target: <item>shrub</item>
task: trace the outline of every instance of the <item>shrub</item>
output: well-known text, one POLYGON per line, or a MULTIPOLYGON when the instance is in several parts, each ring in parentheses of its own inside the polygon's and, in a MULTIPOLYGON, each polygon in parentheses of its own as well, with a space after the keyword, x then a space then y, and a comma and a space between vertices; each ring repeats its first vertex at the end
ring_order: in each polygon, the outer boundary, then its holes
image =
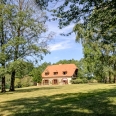
POLYGON ((22 87, 21 83, 21 79, 20 78, 16 78, 15 81, 15 87, 17 88, 21 88, 22 87))
POLYGON ((78 84, 83 83, 83 80, 78 78, 79 79, 72 80, 71 83, 74 84, 78 84))
POLYGON ((99 81, 95 79, 90 79, 89 82, 92 83, 97 83, 99 81))
POLYGON ((83 80, 83 83, 88 83, 88 80, 85 78, 81 79, 83 80))
POLYGON ((18 88, 32 86, 33 84, 32 77, 26 76, 24 77, 20 79, 21 78, 16 78, 15 83, 15 87, 18 88))
POLYGON ((21 79, 21 83, 22 87, 26 87, 34 85, 33 84, 32 78, 28 76, 25 76, 25 77, 21 79))
POLYGON ((71 80, 72 85, 73 84, 77 84, 84 83, 88 83, 88 79, 86 78, 77 78, 79 79, 71 80))

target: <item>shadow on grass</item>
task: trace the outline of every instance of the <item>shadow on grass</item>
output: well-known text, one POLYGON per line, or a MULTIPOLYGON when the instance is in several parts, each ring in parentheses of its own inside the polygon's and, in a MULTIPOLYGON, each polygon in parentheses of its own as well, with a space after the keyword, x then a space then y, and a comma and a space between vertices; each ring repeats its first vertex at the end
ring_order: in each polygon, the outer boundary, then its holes
POLYGON ((23 89, 18 89, 14 92, 20 93, 19 92, 23 93, 21 92, 29 92, 41 90, 46 90, 55 89, 59 89, 60 87, 51 86, 51 87, 46 86, 42 86, 37 88, 33 87, 32 88, 28 87, 30 88, 27 87, 26 89, 22 88, 23 89))
MULTIPOLYGON (((44 86, 43 88, 43 86, 36 88, 35 89, 35 85, 34 87, 30 87, 32 88, 28 87, 26 89, 22 88, 17 89, 17 87, 15 91, 11 91, 7 90, 4 94, 5 94, 9 95, 8 94, 18 93, 29 92, 37 91, 40 90, 38 91, 42 90, 46 90, 57 89, 61 88, 61 86, 56 87, 54 86, 50 86, 52 87, 44 86)), ((0 95, 3 95, 3 93, 0 92, 0 95)))
POLYGON ((89 93, 72 93, 62 94, 58 94, 51 96, 47 96, 28 98, 24 98, 11 101, 2 103, 5 105, 0 106, 1 112, 8 111, 9 111, 13 114, 10 115, 9 113, 9 116, 115 116, 116 114, 116 88, 113 89, 93 91, 89 93))

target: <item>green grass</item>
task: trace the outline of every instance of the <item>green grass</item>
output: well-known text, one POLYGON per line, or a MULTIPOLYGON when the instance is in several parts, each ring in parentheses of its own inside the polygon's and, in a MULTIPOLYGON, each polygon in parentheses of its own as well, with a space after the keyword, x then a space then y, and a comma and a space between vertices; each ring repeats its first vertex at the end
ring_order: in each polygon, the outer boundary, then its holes
POLYGON ((79 85, 75 85, 55 86, 49 86, 31 87, 18 89, 17 88, 15 92, 7 92, 4 94, 0 93, 0 116, 116 116, 116 84, 77 84, 79 85))

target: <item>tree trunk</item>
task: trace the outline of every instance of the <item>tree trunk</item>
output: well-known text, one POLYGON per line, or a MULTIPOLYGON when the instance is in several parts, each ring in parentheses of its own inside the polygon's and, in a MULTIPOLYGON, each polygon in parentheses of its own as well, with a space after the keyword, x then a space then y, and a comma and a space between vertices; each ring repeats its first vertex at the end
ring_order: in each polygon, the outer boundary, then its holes
POLYGON ((109 83, 111 83, 111 75, 109 78, 109 83))
POLYGON ((16 70, 12 71, 11 78, 11 83, 9 91, 15 91, 14 85, 15 79, 15 71, 16 70))
POLYGON ((109 70, 109 83, 111 83, 111 72, 109 70))
MULTIPOLYGON (((1 32, 1 36, 0 34, 1 38, 0 36, 0 42, 1 46, 0 47, 1 47, 0 51, 1 53, 5 53, 5 51, 3 47, 4 43, 5 45, 5 41, 4 28, 4 22, 2 14, 2 11, 0 11, 0 15, 1 21, 0 25, 1 27, 0 26, 1 30, 0 28, 1 32)), ((5 83, 5 76, 6 75, 2 76, 1 90, 1 92, 6 92, 5 83)), ((3 60, 1 64, 3 65, 1 66, 5 68, 5 60, 3 60)), ((3 0, 0 2, 0 4, 4 4, 3 0)))
POLYGON ((5 76, 2 77, 2 78, 1 91, 2 92, 6 92, 5 85, 5 76))
POLYGON ((114 83, 116 83, 116 75, 114 75, 114 83))
POLYGON ((114 77, 114 83, 116 83, 116 63, 114 63, 114 74, 115 72, 114 77))

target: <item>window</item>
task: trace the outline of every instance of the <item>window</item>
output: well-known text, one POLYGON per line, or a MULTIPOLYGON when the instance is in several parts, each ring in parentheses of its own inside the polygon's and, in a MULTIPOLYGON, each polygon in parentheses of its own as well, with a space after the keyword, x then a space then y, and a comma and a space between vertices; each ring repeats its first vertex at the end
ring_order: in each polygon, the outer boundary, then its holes
POLYGON ((58 84, 58 80, 57 79, 53 79, 52 82, 52 84, 58 84))
POLYGON ((46 77, 48 74, 49 76, 49 72, 45 72, 46 77))
POLYGON ((57 75, 58 73, 59 72, 54 72, 54 75, 57 75))
POLYGON ((49 80, 43 80, 43 85, 49 85, 49 80))
POLYGON ((67 71, 63 71, 63 75, 66 75, 67 73, 67 71))

